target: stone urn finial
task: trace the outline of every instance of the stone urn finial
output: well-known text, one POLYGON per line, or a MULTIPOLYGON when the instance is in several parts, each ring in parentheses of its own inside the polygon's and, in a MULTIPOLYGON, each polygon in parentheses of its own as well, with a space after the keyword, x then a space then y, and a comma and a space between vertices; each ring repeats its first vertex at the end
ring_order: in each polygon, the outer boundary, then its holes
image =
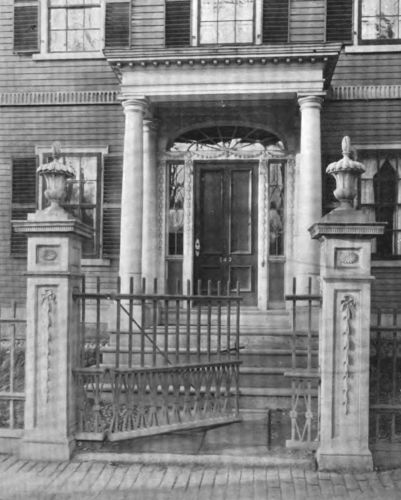
POLYGON ((346 210, 353 209, 353 203, 357 194, 358 182, 358 178, 365 172, 365 168, 362 163, 356 161, 351 158, 351 141, 349 137, 345 136, 342 141, 342 149, 343 157, 341 160, 332 163, 327 167, 326 172, 334 177, 336 181, 336 188, 333 194, 340 203, 340 205, 334 210, 346 210))
POLYGON ((51 216, 64 217, 68 217, 68 213, 60 205, 65 198, 66 194, 66 179, 75 177, 74 169, 68 164, 64 163, 61 158, 61 146, 59 142, 53 142, 52 147, 53 161, 39 166, 37 172, 45 178, 46 184, 45 197, 49 202, 49 206, 42 211, 42 213, 51 216))

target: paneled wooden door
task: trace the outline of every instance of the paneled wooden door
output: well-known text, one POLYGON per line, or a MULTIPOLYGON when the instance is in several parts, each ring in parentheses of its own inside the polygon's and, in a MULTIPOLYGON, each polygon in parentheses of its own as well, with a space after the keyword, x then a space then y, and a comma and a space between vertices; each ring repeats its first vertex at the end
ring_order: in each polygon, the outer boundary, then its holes
POLYGON ((226 292, 228 281, 233 291, 239 281, 241 295, 244 297, 244 305, 257 305, 257 162, 231 162, 196 162, 195 167, 195 197, 194 272, 195 282, 202 281, 202 291, 206 291, 209 279, 215 292, 219 280, 222 284, 222 291, 226 292))

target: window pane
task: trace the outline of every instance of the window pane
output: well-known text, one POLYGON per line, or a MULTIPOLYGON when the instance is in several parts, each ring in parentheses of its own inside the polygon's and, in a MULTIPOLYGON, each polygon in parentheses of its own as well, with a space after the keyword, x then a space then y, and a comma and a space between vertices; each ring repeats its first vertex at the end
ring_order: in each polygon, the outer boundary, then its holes
POLYGON ((175 165, 170 165, 168 174, 169 176, 169 201, 168 224, 168 250, 170 255, 182 255, 183 251, 183 234, 184 212, 184 165, 180 164, 175 165))
POLYGON ((53 29, 66 29, 66 13, 67 13, 66 9, 52 9, 50 13, 50 28, 53 29))
POLYGON ((232 0, 220 0, 218 8, 218 20, 221 21, 230 21, 235 20, 235 4, 236 2, 232 0))
POLYGON ((378 16, 380 12, 380 1, 378 0, 362 0, 362 16, 378 16))
POLYGON ((83 31, 81 30, 72 30, 67 32, 67 50, 70 51, 83 51, 83 31))
POLYGON ((67 0, 50 0, 50 6, 65 6, 67 4, 67 0))
POLYGON ((254 0, 244 0, 240 1, 237 1, 236 14, 236 19, 239 20, 248 20, 252 21, 253 17, 254 7, 254 0))
POLYGON ((218 0, 202 0, 201 3, 201 9, 200 13, 201 17, 201 21, 217 21, 218 4, 218 0))
POLYGON ((381 0, 381 14, 384 15, 398 16, 398 6, 399 0, 381 0))
POLYGON ((206 22, 201 24, 200 37, 200 43, 203 44, 217 43, 217 23, 206 22))
POLYGON ((372 18, 362 19, 362 34, 361 32, 362 39, 366 40, 377 39, 379 34, 378 31, 378 26, 376 20, 377 19, 372 18))
POLYGON ((227 22, 219 22, 218 25, 218 43, 234 43, 235 41, 235 23, 234 21, 231 21, 227 22))
POLYGON ((81 30, 84 26, 84 14, 85 10, 83 8, 81 9, 69 9, 68 12, 68 29, 77 29, 81 28, 81 30))
POLYGON ((96 182, 94 181, 88 181, 84 183, 83 188, 83 200, 81 200, 85 203, 92 204, 96 205, 96 182))
POLYGON ((51 31, 50 34, 50 51, 53 52, 65 52, 66 50, 66 32, 64 31, 51 31))
POLYGON ((241 22, 237 22, 236 25, 236 42, 239 43, 251 43, 253 40, 253 23, 248 21, 243 21, 241 22))
POLYGON ((100 30, 85 30, 84 33, 84 50, 87 51, 97 51, 101 49, 100 30))
POLYGON ((85 10, 85 22, 84 24, 86 28, 100 28, 101 24, 101 12, 100 8, 88 8, 86 9, 85 10))
POLYGON ((82 171, 82 175, 85 180, 96 180, 97 178, 97 157, 93 156, 89 156, 91 157, 84 157, 81 159, 82 171))

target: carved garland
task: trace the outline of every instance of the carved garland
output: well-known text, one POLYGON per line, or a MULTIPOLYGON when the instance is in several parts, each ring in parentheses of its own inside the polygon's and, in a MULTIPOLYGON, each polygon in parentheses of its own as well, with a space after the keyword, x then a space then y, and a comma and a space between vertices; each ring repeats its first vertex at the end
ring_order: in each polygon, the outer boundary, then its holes
POLYGON ((45 322, 44 326, 47 333, 47 381, 46 402, 49 402, 51 376, 50 371, 50 363, 52 351, 52 332, 54 324, 54 319, 55 309, 57 302, 57 298, 56 294, 54 290, 50 288, 46 288, 41 295, 41 303, 43 310, 45 314, 45 322))
POLYGON ((342 330, 343 348, 343 398, 342 402, 346 416, 349 411, 349 406, 350 378, 350 365, 352 361, 351 350, 351 340, 352 330, 351 321, 354 316, 356 308, 356 301, 352 295, 345 295, 341 301, 342 324, 343 324, 342 330))

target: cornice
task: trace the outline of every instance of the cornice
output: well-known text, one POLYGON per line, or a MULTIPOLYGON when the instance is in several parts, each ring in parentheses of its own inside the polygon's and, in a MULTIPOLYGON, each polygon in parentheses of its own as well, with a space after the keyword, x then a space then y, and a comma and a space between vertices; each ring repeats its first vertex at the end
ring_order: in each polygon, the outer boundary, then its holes
POLYGON ((329 90, 328 99, 336 101, 347 100, 367 100, 390 99, 401 99, 401 85, 356 85, 354 86, 334 86, 329 90))
POLYGON ((105 50, 107 60, 117 75, 121 77, 121 73, 124 69, 141 68, 153 68, 161 66, 190 66, 249 65, 284 64, 327 63, 338 58, 341 48, 341 44, 305 44, 301 45, 291 44, 285 44, 274 46, 248 46, 244 47, 232 46, 206 47, 189 47, 182 49, 162 49, 136 50, 132 49, 122 50, 105 50))
POLYGON ((55 105, 70 105, 93 104, 115 104, 119 102, 118 97, 118 91, 114 90, 100 90, 78 91, 70 91, 51 91, 31 92, 27 91, 4 93, 0 93, 0 106, 32 106, 55 105))

